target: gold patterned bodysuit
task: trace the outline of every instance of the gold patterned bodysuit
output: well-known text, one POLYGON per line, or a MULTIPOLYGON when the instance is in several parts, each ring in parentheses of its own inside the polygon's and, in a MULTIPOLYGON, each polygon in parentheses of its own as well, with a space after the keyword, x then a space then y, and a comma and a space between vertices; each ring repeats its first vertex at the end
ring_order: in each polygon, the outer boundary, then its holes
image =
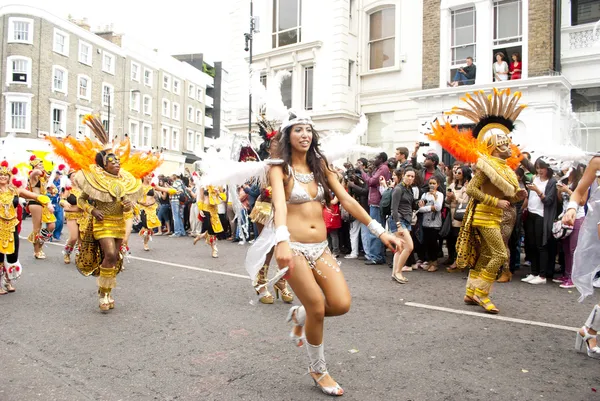
POLYGON ((7 255, 13 254, 15 252, 14 233, 19 223, 16 210, 13 203, 14 199, 18 195, 15 189, 10 187, 7 191, 0 192, 0 253, 7 255))
MULTIPOLYGON (((45 205, 41 205, 39 202, 30 200, 28 203, 30 205, 38 205, 42 206, 42 222, 47 224, 56 222, 56 218, 54 214, 48 207, 49 204, 45 205)), ((48 178, 44 172, 38 179, 38 183, 35 187, 39 187, 39 195, 47 195, 47 182, 48 178)), ((32 192, 35 192, 32 185, 30 180, 28 180, 28 188, 26 188, 32 192)))
POLYGON ((146 227, 144 228, 152 229, 161 227, 161 223, 157 216, 157 211, 158 205, 156 202, 149 206, 144 206, 149 203, 148 198, 154 196, 154 188, 150 185, 143 185, 143 191, 144 195, 139 199, 138 206, 139 210, 145 212, 146 220, 146 227), (152 194, 149 193, 152 192, 152 194))
MULTIPOLYGON (((79 224, 85 217, 84 212, 80 209, 80 210, 75 212, 65 211, 64 214, 66 220, 76 220, 79 224)), ((79 198, 81 195, 81 191, 77 188, 72 188, 69 192, 71 193, 69 194, 74 196, 76 200, 75 206, 77 206, 77 202, 79 198)))
POLYGON ((467 188, 467 193, 470 197, 457 243, 457 267, 462 268, 471 268, 467 284, 466 295, 470 297, 474 295, 481 297, 487 297, 499 270, 508 260, 507 248, 504 244, 501 228, 501 224, 503 217, 503 210, 497 206, 498 200, 507 198, 513 203, 517 201, 518 181, 516 175, 504 161, 494 157, 483 155, 477 163, 477 172, 467 188), (490 195, 482 190, 482 188, 490 188, 490 184, 502 197, 500 198, 490 195))
MULTIPOLYGON (((220 196, 217 191, 213 186, 208 186, 205 190, 204 202, 198 205, 200 211, 207 212, 210 216, 210 223, 212 230, 215 234, 223 232, 224 230, 220 221, 218 212, 219 196, 220 196)), ((221 200, 225 200, 222 197, 221 200)))

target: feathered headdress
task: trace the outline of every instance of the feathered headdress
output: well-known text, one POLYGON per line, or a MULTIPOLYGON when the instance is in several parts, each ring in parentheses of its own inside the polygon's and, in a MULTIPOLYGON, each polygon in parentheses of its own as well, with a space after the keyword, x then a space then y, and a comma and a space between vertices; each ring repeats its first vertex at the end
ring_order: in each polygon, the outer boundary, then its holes
POLYGON ((463 107, 455 107, 446 115, 457 115, 462 116, 473 122, 476 126, 471 130, 460 131, 451 125, 447 119, 443 126, 438 120, 432 126, 432 133, 426 135, 432 140, 437 142, 459 161, 472 163, 476 162, 481 154, 486 154, 490 155, 495 148, 502 145, 511 146, 512 156, 507 160, 507 164, 513 168, 517 167, 522 157, 520 150, 510 140, 509 135, 514 129, 514 122, 521 112, 526 106, 518 103, 521 97, 521 93, 517 92, 511 96, 510 88, 498 91, 495 87, 492 94, 486 95, 483 90, 477 91, 472 94, 468 93, 460 100, 467 104, 463 107))
POLYGON ((70 167, 76 170, 89 170, 91 165, 95 165, 95 159, 98 152, 104 152, 103 160, 106 164, 106 155, 113 154, 119 157, 121 168, 129 172, 136 178, 141 178, 155 170, 163 161, 160 155, 149 152, 136 152, 132 153, 129 139, 109 146, 108 135, 97 117, 88 114, 84 118, 84 123, 89 126, 92 131, 98 139, 99 143, 86 138, 82 140, 78 140, 71 136, 61 139, 49 136, 45 137, 51 144, 55 153, 67 162, 70 167))

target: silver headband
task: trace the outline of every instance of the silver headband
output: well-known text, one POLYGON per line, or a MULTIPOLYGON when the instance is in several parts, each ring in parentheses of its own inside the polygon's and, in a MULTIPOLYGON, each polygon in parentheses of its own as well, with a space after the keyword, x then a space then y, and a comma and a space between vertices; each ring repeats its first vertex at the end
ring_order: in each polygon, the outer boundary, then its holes
POLYGON ((287 135, 287 130, 291 127, 295 125, 308 125, 313 126, 313 122, 311 118, 306 113, 301 113, 304 115, 300 115, 294 114, 295 118, 284 120, 280 128, 280 132, 282 133, 280 141, 287 135))

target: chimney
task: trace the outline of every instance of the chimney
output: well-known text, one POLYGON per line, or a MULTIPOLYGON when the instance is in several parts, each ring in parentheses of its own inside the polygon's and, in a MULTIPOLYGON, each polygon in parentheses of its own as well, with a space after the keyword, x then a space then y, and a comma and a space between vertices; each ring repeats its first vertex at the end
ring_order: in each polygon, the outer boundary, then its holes
POLYGON ((88 31, 92 30, 91 29, 90 25, 87 18, 80 19, 76 19, 72 18, 69 16, 69 21, 88 31))
POLYGON ((123 35, 121 34, 115 34, 113 30, 113 24, 105 26, 101 31, 99 31, 95 32, 95 34, 106 40, 111 42, 116 45, 120 47, 122 46, 122 39, 123 35))

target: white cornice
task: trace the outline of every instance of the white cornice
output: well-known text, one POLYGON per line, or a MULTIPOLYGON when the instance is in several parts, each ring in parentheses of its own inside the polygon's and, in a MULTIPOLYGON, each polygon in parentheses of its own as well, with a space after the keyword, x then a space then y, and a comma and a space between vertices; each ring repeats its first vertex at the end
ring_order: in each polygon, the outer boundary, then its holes
MULTIPOLYGON (((302 43, 280 47, 273 50, 255 55, 253 55, 253 62, 265 60, 270 58, 284 55, 292 53, 296 53, 304 51, 309 51, 313 49, 322 47, 323 43, 322 41, 314 41, 312 42, 302 43)), ((249 62, 249 58, 245 57, 246 62, 249 62)))

